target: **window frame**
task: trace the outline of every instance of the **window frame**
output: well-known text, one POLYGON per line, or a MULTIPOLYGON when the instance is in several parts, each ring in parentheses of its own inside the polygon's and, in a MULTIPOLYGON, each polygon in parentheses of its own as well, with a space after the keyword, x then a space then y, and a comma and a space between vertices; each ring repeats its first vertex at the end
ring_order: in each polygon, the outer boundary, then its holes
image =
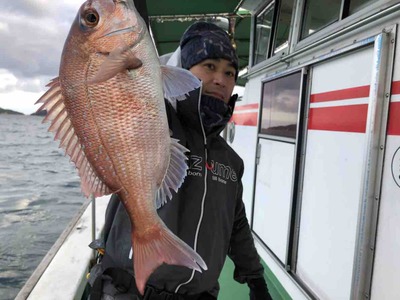
MULTIPOLYGON (((294 0, 293 10, 291 24, 288 41, 289 45, 284 54, 278 53, 257 64, 254 64, 255 26, 256 22, 255 18, 269 5, 273 2, 279 2, 279 0, 272 0, 264 5, 260 5, 254 10, 251 23, 250 50, 249 68, 248 73, 250 76, 273 66, 285 60, 286 55, 290 57, 295 56, 297 52, 301 52, 303 48, 309 48, 323 40, 326 42, 335 38, 340 31, 346 30, 350 27, 357 29, 359 22, 377 14, 383 10, 385 14, 390 12, 390 7, 394 6, 399 3, 394 0, 379 0, 363 7, 360 10, 349 16, 344 15, 345 8, 344 4, 350 2, 347 0, 342 2, 339 20, 319 30, 305 38, 301 39, 301 33, 304 16, 305 0, 294 0)), ((278 27, 275 21, 274 28, 278 27)))
POLYGON ((251 45, 250 49, 251 57, 249 67, 257 69, 261 66, 262 67, 276 61, 280 60, 282 56, 284 56, 290 53, 294 24, 296 12, 296 6, 297 0, 292 0, 293 4, 290 24, 289 26, 290 28, 288 36, 288 44, 287 48, 285 48, 273 54, 276 41, 276 37, 278 25, 279 16, 281 11, 282 0, 271 0, 271 1, 262 6, 256 11, 252 17, 251 27, 252 32, 250 41, 251 45), (268 42, 268 48, 266 58, 262 61, 255 64, 256 36, 256 32, 257 18, 268 10, 272 6, 274 6, 273 11, 273 16, 272 20, 271 33, 268 42))
POLYGON ((394 5, 397 1, 389 0, 380 0, 364 6, 354 13, 349 16, 350 0, 342 0, 341 7, 338 20, 325 26, 312 34, 302 38, 301 37, 305 16, 306 4, 306 0, 298 0, 298 9, 296 12, 299 21, 296 25, 297 29, 293 36, 292 51, 290 52, 295 52, 305 47, 348 27, 353 25, 362 20, 377 13, 382 10, 394 5))
POLYGON ((277 0, 271 0, 271 1, 264 6, 263 6, 256 12, 252 18, 252 25, 253 31, 251 36, 252 38, 252 44, 253 46, 251 50, 251 65, 252 67, 260 65, 265 63, 270 58, 271 44, 271 40, 274 35, 276 24, 275 17, 276 19, 276 6, 277 0), (267 47, 266 56, 264 60, 257 63, 255 63, 255 59, 256 57, 255 52, 257 49, 258 44, 256 44, 257 40, 257 19, 262 15, 266 13, 273 5, 273 14, 271 26, 270 35, 268 39, 268 43, 267 47))
MULTIPOLYGON (((295 138, 281 137, 263 134, 261 132, 262 113, 261 112, 263 103, 261 99, 258 117, 257 134, 257 144, 258 146, 260 140, 270 140, 275 142, 293 144, 295 148, 294 169, 295 171, 292 180, 292 184, 291 205, 289 219, 290 222, 286 238, 288 242, 287 244, 286 257, 284 262, 280 261, 275 254, 261 238, 257 234, 254 229, 255 190, 253 193, 252 206, 251 229, 260 242, 273 256, 276 262, 280 264, 288 272, 292 270, 295 264, 297 249, 297 241, 298 237, 296 232, 296 228, 298 221, 298 211, 301 206, 301 201, 296 200, 298 191, 297 188, 301 179, 301 155, 303 144, 307 142, 305 141, 306 125, 306 110, 308 105, 309 91, 309 66, 302 66, 279 72, 271 76, 267 76, 261 80, 261 94, 264 89, 264 84, 298 73, 300 74, 299 87, 299 96, 297 122, 296 134, 295 138)), ((257 174, 258 162, 256 164, 254 172, 257 174)), ((257 153, 259 150, 257 146, 257 153)), ((305 289, 308 291, 307 286, 305 289)))
POLYGON ((342 0, 338 14, 338 18, 324 25, 319 29, 312 33, 307 35, 304 37, 302 37, 306 19, 306 16, 308 11, 307 6, 307 2, 311 0, 303 0, 301 12, 300 28, 299 29, 298 40, 299 42, 306 39, 315 34, 330 26, 343 20, 343 7, 345 2, 349 2, 351 0, 342 0))
POLYGON ((271 44, 271 54, 270 58, 274 57, 275 56, 282 56, 286 55, 290 52, 291 38, 293 30, 293 25, 295 20, 296 8, 296 4, 297 0, 291 0, 293 5, 292 8, 291 19, 289 27, 290 27, 288 37, 288 44, 287 48, 281 50, 275 53, 273 53, 275 49, 277 32, 279 23, 278 25, 279 18, 281 13, 282 3, 285 0, 278 0, 278 5, 274 8, 276 9, 275 14, 275 31, 273 37, 274 37, 271 44))
POLYGON ((286 142, 294 144, 296 143, 298 136, 298 130, 300 118, 300 114, 302 98, 302 83, 303 79, 302 69, 298 69, 296 70, 292 70, 288 73, 283 73, 276 77, 268 78, 262 80, 261 85, 261 91, 260 112, 259 116, 258 137, 271 140, 286 142), (263 111, 264 105, 264 89, 267 84, 299 73, 299 92, 297 106, 296 132, 294 137, 289 137, 280 135, 263 133, 262 130, 263 111))

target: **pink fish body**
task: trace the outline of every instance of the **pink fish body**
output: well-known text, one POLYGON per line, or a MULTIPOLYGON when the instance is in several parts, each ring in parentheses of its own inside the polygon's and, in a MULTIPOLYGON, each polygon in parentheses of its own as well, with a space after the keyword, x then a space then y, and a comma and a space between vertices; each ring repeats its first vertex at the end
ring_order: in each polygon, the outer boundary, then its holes
POLYGON ((129 215, 132 227, 131 231, 135 278, 139 291, 143 294, 147 279, 155 269, 163 263, 186 266, 196 270, 207 269, 206 264, 198 254, 169 230, 158 216, 156 209, 172 197, 170 189, 177 191, 185 178, 187 167, 185 154, 188 150, 170 137, 164 102, 165 89, 169 89, 168 95, 175 97, 184 94, 200 84, 185 70, 161 67, 146 25, 137 12, 131 0, 88 0, 81 7, 66 40, 61 61, 59 76, 49 84, 50 89, 37 101, 44 104, 39 110, 47 110, 45 121, 51 121, 50 131, 55 132, 55 136, 77 167, 81 179, 82 189, 86 196, 92 194, 96 197, 113 193, 118 193, 129 215))

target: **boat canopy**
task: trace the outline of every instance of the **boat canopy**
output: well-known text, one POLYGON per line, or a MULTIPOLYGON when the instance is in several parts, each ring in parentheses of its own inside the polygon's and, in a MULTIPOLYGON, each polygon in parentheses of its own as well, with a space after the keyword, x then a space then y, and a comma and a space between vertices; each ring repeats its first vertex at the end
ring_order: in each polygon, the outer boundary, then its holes
POLYGON ((250 29, 251 25, 251 13, 247 10, 240 7, 244 0, 206 0, 198 1, 176 0, 165 1, 155 0, 147 0, 144 4, 139 0, 137 5, 147 5, 147 13, 150 27, 159 56, 175 51, 179 44, 180 39, 186 28, 191 24, 197 21, 203 20, 212 22, 218 25, 227 31, 231 36, 239 58, 239 70, 246 68, 249 62, 250 29))

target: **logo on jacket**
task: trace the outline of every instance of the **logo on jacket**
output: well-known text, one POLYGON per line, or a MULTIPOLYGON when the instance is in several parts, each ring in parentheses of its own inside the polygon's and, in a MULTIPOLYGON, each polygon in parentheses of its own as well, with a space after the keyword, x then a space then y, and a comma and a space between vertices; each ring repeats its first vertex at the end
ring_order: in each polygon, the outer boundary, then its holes
POLYGON ((194 176, 202 177, 202 173, 203 169, 202 164, 203 158, 199 156, 194 155, 190 155, 189 160, 189 168, 187 172, 187 175, 194 176))
MULTIPOLYGON (((227 180, 231 180, 233 182, 237 182, 237 175, 233 168, 225 165, 219 162, 212 160, 211 159, 210 163, 206 162, 206 167, 208 171, 212 174, 211 178, 215 181, 225 184, 227 183, 227 180)), ((203 157, 195 155, 190 155, 189 160, 189 168, 187 172, 187 176, 193 176, 202 177, 203 171, 203 157)))
POLYGON ((210 164, 211 170, 212 175, 213 173, 212 179, 219 182, 226 184, 226 181, 229 180, 236 182, 237 180, 237 176, 235 171, 230 167, 218 162, 214 162, 212 159, 210 164))

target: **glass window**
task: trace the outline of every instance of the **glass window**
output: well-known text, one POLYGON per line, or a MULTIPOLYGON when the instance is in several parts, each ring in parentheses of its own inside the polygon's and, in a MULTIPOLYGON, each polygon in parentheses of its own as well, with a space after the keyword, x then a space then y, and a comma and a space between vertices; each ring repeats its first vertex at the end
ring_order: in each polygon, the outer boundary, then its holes
POLYGON ((352 14, 356 12, 370 4, 377 1, 378 0, 352 0, 350 1, 349 14, 352 14))
POLYGON ((303 23, 302 30, 302 39, 317 31, 338 20, 340 12, 341 6, 341 0, 307 0, 305 6, 305 10, 303 23))
POLYGON ((289 36, 292 13, 294 1, 292 0, 282 0, 280 8, 276 34, 274 46, 274 54, 275 54, 287 48, 288 46, 288 40, 289 36))
POLYGON ((267 59, 268 52, 269 40, 270 38, 273 18, 274 8, 274 3, 264 11, 256 18, 255 39, 255 47, 253 65, 255 65, 267 59))
POLYGON ((261 133, 271 135, 283 137, 296 138, 296 134, 297 126, 300 92, 301 72, 298 72, 263 84, 263 91, 261 123, 261 133))

